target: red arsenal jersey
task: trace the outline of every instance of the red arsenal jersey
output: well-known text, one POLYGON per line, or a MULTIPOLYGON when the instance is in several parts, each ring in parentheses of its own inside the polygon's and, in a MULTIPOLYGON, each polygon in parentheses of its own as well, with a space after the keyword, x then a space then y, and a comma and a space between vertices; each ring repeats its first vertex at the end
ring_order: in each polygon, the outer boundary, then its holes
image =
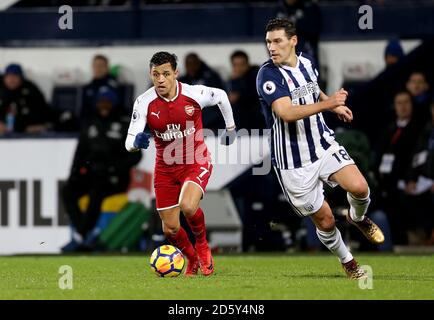
POLYGON ((133 112, 128 134, 134 137, 145 128, 147 123, 154 138, 157 151, 157 164, 162 165, 204 163, 210 160, 210 155, 204 141, 202 129, 202 108, 218 104, 216 89, 200 85, 191 86, 183 83, 177 82, 177 94, 173 99, 169 100, 158 95, 153 87, 148 90, 137 98, 134 105, 133 112))

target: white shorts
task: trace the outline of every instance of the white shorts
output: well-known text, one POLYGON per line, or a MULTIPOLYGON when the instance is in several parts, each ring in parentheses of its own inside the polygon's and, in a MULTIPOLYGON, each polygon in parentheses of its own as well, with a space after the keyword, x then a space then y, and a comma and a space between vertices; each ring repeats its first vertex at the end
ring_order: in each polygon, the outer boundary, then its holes
POLYGON ((302 217, 312 215, 320 209, 324 201, 323 181, 332 187, 338 186, 337 183, 329 180, 330 176, 344 167, 348 165, 354 164, 354 162, 343 147, 337 143, 331 145, 326 151, 320 159, 307 166, 295 169, 283 170, 275 168, 276 173, 283 191, 288 201, 298 215, 302 217))

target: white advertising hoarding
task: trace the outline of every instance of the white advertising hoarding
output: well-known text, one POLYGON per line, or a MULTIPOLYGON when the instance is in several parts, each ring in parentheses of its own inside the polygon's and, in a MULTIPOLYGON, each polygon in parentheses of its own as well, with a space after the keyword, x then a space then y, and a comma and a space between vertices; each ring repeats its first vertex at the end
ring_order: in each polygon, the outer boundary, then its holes
MULTIPOLYGON (((67 220, 62 212, 59 193, 62 184, 68 177, 75 149, 77 143, 76 139, 53 139, 0 139, 0 255, 31 253, 58 253, 63 245, 69 241, 70 233, 67 220)), ((207 190, 219 190, 251 167, 253 163, 260 163, 263 158, 267 158, 269 153, 266 137, 253 137, 243 136, 234 144, 228 147, 220 145, 215 137, 207 137, 206 142, 212 155, 214 168, 207 190)), ((152 174, 155 158, 155 147, 151 144, 148 149, 144 151, 142 160, 137 167, 152 174)), ((206 212, 207 216, 215 214, 217 219, 220 213, 206 212)), ((270 169, 266 165, 265 172, 270 169)))

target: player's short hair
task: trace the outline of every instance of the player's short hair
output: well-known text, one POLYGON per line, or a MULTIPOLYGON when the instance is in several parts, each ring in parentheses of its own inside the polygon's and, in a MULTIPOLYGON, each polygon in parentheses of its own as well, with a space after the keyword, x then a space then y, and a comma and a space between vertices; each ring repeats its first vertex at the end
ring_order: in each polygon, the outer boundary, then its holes
POLYGON ((94 62, 96 60, 102 60, 107 64, 109 64, 109 60, 108 60, 107 56, 100 54, 98 54, 93 57, 94 62))
POLYGON ((265 30, 267 32, 284 29, 282 30, 284 30, 286 34, 289 40, 292 36, 296 35, 296 28, 294 24, 290 20, 283 18, 272 18, 267 24, 265 30))
POLYGON ((245 52, 241 50, 237 50, 233 52, 230 57, 230 59, 232 62, 234 58, 240 57, 246 59, 247 62, 249 62, 249 58, 246 52, 245 52))
POLYGON ((159 66, 166 63, 170 63, 171 66, 174 71, 177 69, 177 56, 168 52, 160 51, 162 52, 158 52, 153 55, 150 61, 150 69, 154 66, 159 66))

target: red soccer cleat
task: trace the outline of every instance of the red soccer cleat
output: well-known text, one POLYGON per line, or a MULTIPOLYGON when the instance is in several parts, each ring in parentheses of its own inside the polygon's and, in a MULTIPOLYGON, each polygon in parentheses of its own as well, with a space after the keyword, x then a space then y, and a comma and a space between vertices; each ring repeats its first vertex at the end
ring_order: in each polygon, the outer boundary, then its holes
POLYGON ((199 261, 197 256, 195 253, 195 259, 191 261, 189 260, 188 259, 188 264, 185 272, 184 275, 188 277, 195 276, 197 275, 199 267, 199 261))
POLYGON ((203 242, 205 243, 196 243, 195 247, 198 255, 200 268, 203 275, 207 276, 211 275, 214 271, 214 263, 210 248, 209 247, 207 242, 203 242))

